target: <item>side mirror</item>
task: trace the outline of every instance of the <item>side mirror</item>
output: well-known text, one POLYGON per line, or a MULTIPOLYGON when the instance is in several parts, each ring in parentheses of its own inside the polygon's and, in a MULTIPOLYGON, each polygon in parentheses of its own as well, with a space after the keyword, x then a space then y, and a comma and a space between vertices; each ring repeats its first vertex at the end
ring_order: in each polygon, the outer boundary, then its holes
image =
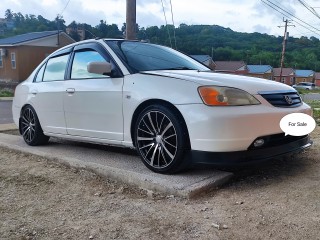
POLYGON ((109 75, 111 73, 112 69, 112 65, 110 63, 106 62, 89 62, 87 65, 87 70, 89 73, 93 73, 103 75, 109 75))

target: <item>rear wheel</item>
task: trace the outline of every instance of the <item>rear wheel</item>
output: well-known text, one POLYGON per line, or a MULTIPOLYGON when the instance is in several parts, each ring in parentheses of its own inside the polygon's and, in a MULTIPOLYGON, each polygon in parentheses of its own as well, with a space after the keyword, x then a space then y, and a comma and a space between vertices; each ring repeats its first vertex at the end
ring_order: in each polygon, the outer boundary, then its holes
POLYGON ((25 142, 29 145, 33 146, 46 144, 48 142, 49 138, 48 136, 44 135, 39 121, 35 111, 33 107, 31 106, 26 106, 22 111, 21 115, 20 126, 21 133, 25 142))
POLYGON ((184 122, 168 107, 160 105, 151 105, 143 110, 138 117, 135 127, 135 134, 134 139, 136 148, 144 163, 148 168, 155 172, 164 173, 173 173, 181 170, 188 164, 184 159, 185 153, 189 146, 188 142, 189 142, 187 131, 184 122))

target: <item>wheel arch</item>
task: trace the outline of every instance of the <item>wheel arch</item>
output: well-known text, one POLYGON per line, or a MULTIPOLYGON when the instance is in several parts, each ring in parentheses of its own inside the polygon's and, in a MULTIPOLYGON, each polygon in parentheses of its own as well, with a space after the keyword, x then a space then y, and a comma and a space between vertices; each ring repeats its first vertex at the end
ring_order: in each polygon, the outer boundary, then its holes
POLYGON ((188 146, 190 150, 191 146, 189 131, 184 118, 180 111, 171 103, 167 101, 160 99, 150 99, 140 103, 140 104, 135 110, 133 115, 132 118, 130 129, 131 137, 133 145, 135 146, 134 135, 134 127, 138 118, 139 114, 147 107, 154 104, 158 104, 163 105, 169 108, 179 117, 183 124, 184 129, 185 128, 188 139, 188 146))

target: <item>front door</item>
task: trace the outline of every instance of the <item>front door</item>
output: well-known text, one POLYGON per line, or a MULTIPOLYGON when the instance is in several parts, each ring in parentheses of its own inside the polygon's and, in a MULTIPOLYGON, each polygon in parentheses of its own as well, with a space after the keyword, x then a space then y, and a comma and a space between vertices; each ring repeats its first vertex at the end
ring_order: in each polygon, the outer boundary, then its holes
POLYGON ((92 44, 85 44, 75 48, 69 70, 70 74, 70 79, 65 81, 64 107, 67 130, 69 135, 93 138, 113 140, 119 141, 123 140, 123 124, 122 101, 122 95, 123 77, 113 77, 95 74, 87 72, 87 64, 90 62, 96 62, 105 61, 112 62, 107 53, 102 50, 101 47, 97 48, 92 44))

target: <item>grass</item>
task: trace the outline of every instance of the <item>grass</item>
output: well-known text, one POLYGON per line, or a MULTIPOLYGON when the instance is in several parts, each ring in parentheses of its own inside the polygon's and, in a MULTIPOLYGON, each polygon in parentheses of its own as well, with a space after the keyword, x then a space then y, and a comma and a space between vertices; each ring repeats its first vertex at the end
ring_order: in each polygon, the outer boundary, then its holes
POLYGON ((311 90, 297 89, 296 89, 299 93, 300 94, 316 93, 320 93, 320 89, 311 90))
POLYGON ((0 89, 0 97, 13 97, 14 95, 14 94, 13 90, 7 89, 0 89))
POLYGON ((312 107, 313 111, 313 116, 318 126, 320 126, 320 100, 314 100, 312 101, 306 101, 306 103, 312 107))

